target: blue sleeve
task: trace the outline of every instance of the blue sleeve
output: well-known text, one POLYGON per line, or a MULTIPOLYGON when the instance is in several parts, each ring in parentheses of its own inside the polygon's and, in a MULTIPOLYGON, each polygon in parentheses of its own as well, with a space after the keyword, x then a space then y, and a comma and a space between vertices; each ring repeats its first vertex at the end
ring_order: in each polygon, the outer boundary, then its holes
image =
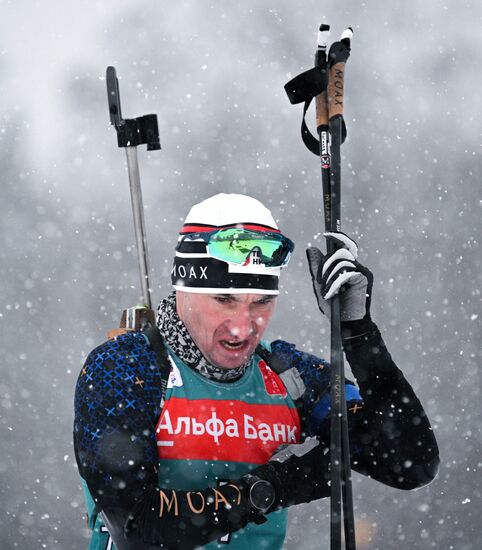
POLYGON ((158 483, 155 473, 157 465, 157 447, 155 439, 155 426, 160 412, 161 392, 161 379, 155 356, 141 334, 127 334, 101 345, 90 353, 78 378, 75 395, 74 441, 79 470, 95 499, 100 498, 104 503, 124 497, 130 502, 142 493, 147 485, 158 483), (118 480, 129 480, 130 494, 119 489, 118 480), (135 438, 135 455, 131 450, 135 438), (134 465, 131 457, 136 456, 134 465))

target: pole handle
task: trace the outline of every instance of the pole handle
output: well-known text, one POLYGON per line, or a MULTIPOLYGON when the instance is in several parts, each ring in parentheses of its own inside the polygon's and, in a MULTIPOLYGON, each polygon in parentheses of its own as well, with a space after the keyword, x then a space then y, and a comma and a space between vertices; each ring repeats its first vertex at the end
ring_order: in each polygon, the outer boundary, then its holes
POLYGON ((124 122, 122 118, 121 110, 120 97, 119 85, 116 73, 116 69, 112 66, 108 66, 106 72, 106 79, 109 111, 111 124, 117 128, 119 126, 124 122))
POLYGON ((329 120, 338 115, 343 116, 344 83, 344 78, 345 62, 341 63, 338 63, 331 67, 329 73, 329 79, 327 99, 328 109, 328 116, 329 120))
POLYGON ((350 44, 353 31, 349 26, 342 34, 340 41, 334 43, 331 47, 328 56, 329 67, 328 98, 328 115, 330 120, 337 115, 343 117, 344 85, 344 74, 346 62, 350 54, 350 44))
MULTIPOLYGON (((326 24, 321 24, 319 28, 317 40, 317 50, 315 56, 315 66, 320 70, 326 79, 328 69, 326 53, 327 49, 327 41, 330 31, 330 26, 326 24)), ((320 127, 327 127, 329 122, 328 114, 327 91, 326 85, 315 98, 316 125, 318 133, 320 131, 320 127)))
POLYGON ((328 100, 328 96, 326 91, 320 92, 320 94, 316 96, 315 100, 316 114, 316 125, 317 129, 324 126, 328 126, 329 121, 328 100))
POLYGON ((119 84, 115 67, 108 66, 106 72, 106 80, 109 112, 110 116, 110 122, 116 129, 119 147, 135 147, 146 143, 148 152, 161 149, 157 118, 157 114, 148 114, 132 119, 122 119, 119 84))

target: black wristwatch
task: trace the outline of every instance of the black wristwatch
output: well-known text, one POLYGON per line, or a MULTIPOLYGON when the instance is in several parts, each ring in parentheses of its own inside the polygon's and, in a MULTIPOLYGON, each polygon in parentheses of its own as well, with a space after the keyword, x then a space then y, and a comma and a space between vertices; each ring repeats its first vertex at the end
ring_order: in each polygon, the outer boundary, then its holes
POLYGON ((248 499, 253 509, 260 514, 265 514, 270 509, 274 502, 276 495, 274 487, 269 481, 262 479, 255 475, 248 474, 242 477, 247 486, 248 499))

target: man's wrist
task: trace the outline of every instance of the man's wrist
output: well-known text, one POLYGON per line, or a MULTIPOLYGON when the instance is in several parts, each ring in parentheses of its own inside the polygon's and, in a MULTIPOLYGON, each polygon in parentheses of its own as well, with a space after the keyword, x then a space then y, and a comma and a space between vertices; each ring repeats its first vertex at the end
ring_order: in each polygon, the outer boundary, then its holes
POLYGON ((342 338, 344 346, 351 346, 368 341, 374 335, 378 334, 378 328, 374 322, 372 321, 370 317, 365 317, 361 319, 352 321, 342 321, 341 326, 342 338))
POLYGON ((242 480, 246 488, 247 499, 254 512, 259 515, 265 515, 272 507, 276 498, 276 492, 272 483, 255 475, 249 474, 243 476, 242 480))

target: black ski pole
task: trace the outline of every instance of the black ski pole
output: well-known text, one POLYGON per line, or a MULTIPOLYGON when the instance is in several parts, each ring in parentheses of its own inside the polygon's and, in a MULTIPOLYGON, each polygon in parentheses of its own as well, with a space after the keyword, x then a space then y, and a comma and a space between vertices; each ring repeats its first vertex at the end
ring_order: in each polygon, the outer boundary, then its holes
MULTIPOLYGON (((330 175, 329 129, 329 120, 327 90, 323 89, 316 97, 316 125, 319 138, 319 152, 321 164, 321 173, 324 213, 325 227, 325 231, 331 231, 331 198, 330 175)), ((318 36, 318 45, 315 57, 315 65, 327 78, 328 68, 328 64, 326 56, 327 40, 329 33, 329 25, 322 24, 319 29, 318 36)))
MULTIPOLYGON (((143 306, 130 308, 124 311, 121 322, 121 330, 141 330, 154 323, 154 315, 152 311, 151 289, 149 281, 150 268, 144 218, 144 211, 141 188, 137 149, 138 145, 147 144, 147 150, 156 150, 160 149, 157 115, 150 114, 132 119, 122 119, 119 86, 115 68, 109 65, 106 71, 106 79, 109 111, 111 124, 115 127, 117 134, 118 146, 124 148, 126 152, 135 235, 140 277, 143 306)), ((110 335, 114 336, 118 330, 111 331, 110 335)))
MULTIPOLYGON (((294 78, 285 85, 285 90, 292 104, 304 102, 301 134, 303 141, 309 150, 320 158, 325 224, 325 231, 329 232, 341 230, 341 174, 340 147, 346 136, 346 129, 343 118, 343 102, 344 68, 349 55, 352 32, 350 28, 343 33, 340 41, 332 44, 327 58, 326 53, 326 39, 329 29, 329 25, 321 25, 318 34, 318 47, 315 56, 315 67, 294 78), (318 140, 310 133, 305 120, 306 113, 313 98, 316 98, 316 115, 318 140)), ((347 550, 355 550, 355 534, 347 414, 345 392, 345 382, 342 349, 340 308, 339 297, 335 296, 331 304, 331 431, 330 451, 331 455, 331 550, 339 550, 342 544, 341 533, 341 518, 344 517, 345 544, 347 550)), ((334 251, 334 242, 327 238, 327 248, 329 253, 334 251)))
MULTIPOLYGON (((355 550, 355 534, 347 414, 345 391, 345 381, 342 346, 340 304, 339 296, 335 295, 331 302, 331 433, 330 441, 331 463, 331 550, 341 549, 341 531, 342 501, 345 533, 345 546, 347 550, 355 550)), ((328 55, 329 74, 328 83, 328 111, 330 142, 330 205, 324 209, 330 211, 329 224, 329 231, 341 231, 341 155, 340 150, 344 137, 343 105, 344 93, 344 73, 346 61, 349 55, 352 29, 348 28, 342 35, 341 40, 333 44, 328 55)), ((329 253, 334 251, 333 241, 327 237, 327 249, 329 253)))

